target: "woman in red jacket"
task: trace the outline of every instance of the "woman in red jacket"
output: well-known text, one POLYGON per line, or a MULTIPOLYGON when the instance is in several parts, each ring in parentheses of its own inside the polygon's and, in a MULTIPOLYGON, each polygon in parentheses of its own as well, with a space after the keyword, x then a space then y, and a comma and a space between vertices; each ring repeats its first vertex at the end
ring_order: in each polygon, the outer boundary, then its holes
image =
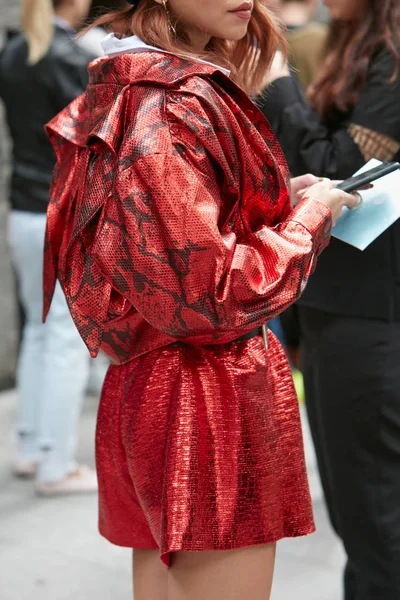
POLYGON ((212 0, 139 0, 121 12, 106 15, 97 22, 113 31, 103 44, 107 56, 92 63, 88 91, 49 124, 48 130, 58 157, 48 217, 45 275, 46 313, 57 277, 61 282, 76 324, 93 356, 102 348, 113 362, 103 389, 97 429, 97 461, 100 495, 100 531, 112 543, 135 549, 135 600, 266 599, 270 594, 276 540, 311 533, 314 527, 304 462, 297 402, 287 361, 275 337, 263 325, 299 297, 319 255, 328 242, 332 221, 345 205, 354 206, 357 199, 333 189, 332 182, 317 183, 304 194, 298 191, 316 180, 310 175, 294 183, 293 196, 303 197, 292 211, 287 185, 288 175, 283 155, 266 120, 235 82, 256 94, 281 38, 262 1, 212 0))

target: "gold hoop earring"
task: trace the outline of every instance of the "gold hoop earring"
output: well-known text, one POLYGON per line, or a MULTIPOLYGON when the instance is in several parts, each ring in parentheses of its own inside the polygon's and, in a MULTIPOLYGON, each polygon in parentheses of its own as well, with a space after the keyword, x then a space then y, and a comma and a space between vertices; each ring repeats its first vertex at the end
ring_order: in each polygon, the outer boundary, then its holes
POLYGON ((162 2, 163 7, 167 14, 169 27, 171 33, 175 38, 177 34, 176 28, 172 22, 170 13, 168 9, 167 2, 167 0, 161 0, 162 2))

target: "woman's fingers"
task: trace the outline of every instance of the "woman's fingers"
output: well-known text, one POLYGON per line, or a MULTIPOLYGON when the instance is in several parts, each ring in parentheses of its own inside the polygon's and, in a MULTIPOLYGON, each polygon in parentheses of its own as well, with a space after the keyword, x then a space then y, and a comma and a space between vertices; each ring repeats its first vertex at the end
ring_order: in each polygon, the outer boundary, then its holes
POLYGON ((301 176, 295 177, 291 179, 291 190, 295 191, 299 191, 301 189, 306 189, 316 183, 320 180, 314 175, 310 174, 306 174, 301 176))
POLYGON ((356 192, 355 192, 352 194, 349 195, 353 198, 353 204, 351 205, 345 205, 351 210, 355 210, 361 208, 361 207, 363 204, 363 199, 360 193, 356 192))
POLYGON ((290 184, 290 189, 291 203, 293 207, 297 204, 305 193, 306 193, 307 189, 318 182, 318 178, 311 174, 307 174, 297 177, 291 179, 290 184))

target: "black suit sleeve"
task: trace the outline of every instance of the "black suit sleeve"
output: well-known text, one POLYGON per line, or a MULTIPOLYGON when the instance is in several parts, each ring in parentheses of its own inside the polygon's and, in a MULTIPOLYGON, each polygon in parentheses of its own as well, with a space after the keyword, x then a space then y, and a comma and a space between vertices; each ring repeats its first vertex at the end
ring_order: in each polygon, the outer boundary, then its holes
POLYGON ((348 123, 352 123, 363 126, 400 141, 400 78, 394 84, 389 81, 394 71, 394 59, 388 51, 382 50, 373 59, 369 70, 367 83, 348 119, 336 128, 330 127, 309 105, 294 74, 290 77, 281 78, 272 84, 261 100, 261 107, 276 133, 288 161, 289 167, 294 176, 307 172, 336 179, 343 179, 350 176, 363 165, 365 161, 359 149, 347 131, 348 123))

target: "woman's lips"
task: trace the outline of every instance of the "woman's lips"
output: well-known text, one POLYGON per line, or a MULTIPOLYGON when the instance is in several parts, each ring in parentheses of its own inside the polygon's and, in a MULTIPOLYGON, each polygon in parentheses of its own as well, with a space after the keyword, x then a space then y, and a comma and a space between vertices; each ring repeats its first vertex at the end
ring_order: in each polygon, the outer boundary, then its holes
POLYGON ((251 18, 252 12, 251 10, 240 10, 238 11, 231 11, 234 15, 242 19, 247 19, 247 20, 251 18))
POLYGON ((252 3, 248 2, 246 2, 239 6, 235 9, 231 11, 230 10, 231 14, 235 15, 239 18, 243 19, 248 20, 251 18, 252 12, 252 3))

